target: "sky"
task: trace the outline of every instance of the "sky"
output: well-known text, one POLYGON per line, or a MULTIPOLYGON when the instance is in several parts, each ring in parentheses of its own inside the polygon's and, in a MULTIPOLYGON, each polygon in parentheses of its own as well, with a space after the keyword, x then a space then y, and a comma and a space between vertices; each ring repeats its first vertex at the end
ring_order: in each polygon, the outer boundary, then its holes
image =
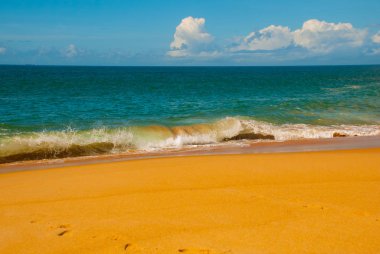
POLYGON ((263 1, 249 0, 119 0, 0 0, 0 64, 74 65, 183 66, 224 65, 222 66, 311 65, 367 64, 380 64, 380 0, 374 0, 323 0, 317 1, 267 0, 263 1))

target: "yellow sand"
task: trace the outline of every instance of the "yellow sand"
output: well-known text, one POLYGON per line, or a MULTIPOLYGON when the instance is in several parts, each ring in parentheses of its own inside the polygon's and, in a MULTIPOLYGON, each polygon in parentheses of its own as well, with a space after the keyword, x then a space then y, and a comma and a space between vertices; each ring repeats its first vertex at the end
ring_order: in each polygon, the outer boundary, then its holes
POLYGON ((380 253, 380 149, 303 153, 248 155, 225 155, 151 159, 0 174, 0 253, 182 253, 250 253, 380 253))

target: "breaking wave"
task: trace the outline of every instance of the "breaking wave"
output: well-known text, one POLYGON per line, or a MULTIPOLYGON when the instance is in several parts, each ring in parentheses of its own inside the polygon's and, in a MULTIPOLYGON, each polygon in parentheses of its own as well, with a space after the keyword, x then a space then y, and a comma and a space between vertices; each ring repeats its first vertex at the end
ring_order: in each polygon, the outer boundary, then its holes
POLYGON ((286 124, 278 125, 266 122, 242 118, 228 117, 211 123, 172 127, 158 126, 135 126, 111 129, 103 128, 81 131, 70 129, 62 131, 52 131, 36 132, 24 134, 0 136, 0 163, 4 163, 24 160, 58 158, 115 153, 150 151, 177 148, 184 148, 188 146, 197 146, 227 142, 232 140, 251 139, 261 140, 266 139, 282 141, 287 140, 315 138, 331 138, 335 136, 365 136, 380 135, 380 125, 343 125, 321 126, 302 124, 286 124))

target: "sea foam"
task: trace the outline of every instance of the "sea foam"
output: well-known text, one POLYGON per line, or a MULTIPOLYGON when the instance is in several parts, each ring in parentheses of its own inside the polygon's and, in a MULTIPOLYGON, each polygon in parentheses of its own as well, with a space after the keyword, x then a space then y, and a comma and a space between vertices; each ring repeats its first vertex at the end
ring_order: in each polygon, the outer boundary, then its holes
POLYGON ((259 139, 266 136, 278 141, 305 139, 331 138, 335 135, 344 136, 367 136, 380 135, 380 125, 336 125, 326 126, 302 124, 275 124, 258 120, 235 117, 227 117, 217 121, 209 123, 170 127, 164 126, 134 126, 119 128, 99 128, 88 130, 75 130, 70 128, 62 131, 51 131, 35 132, 2 137, 0 145, 0 163, 23 160, 71 157, 112 153, 153 151, 167 149, 172 149, 223 143, 238 136, 259 139))

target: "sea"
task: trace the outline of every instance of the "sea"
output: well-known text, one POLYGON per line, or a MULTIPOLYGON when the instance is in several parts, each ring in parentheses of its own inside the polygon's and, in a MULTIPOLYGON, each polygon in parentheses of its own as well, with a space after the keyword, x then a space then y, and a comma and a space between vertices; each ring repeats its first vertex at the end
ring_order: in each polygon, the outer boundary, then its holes
POLYGON ((0 67, 0 163, 34 160, 110 154, 123 154, 197 148, 230 144, 239 146, 251 142, 280 142, 288 140, 315 139, 351 136, 367 136, 380 135, 380 66, 317 66, 273 67, 89 67, 67 66, 4 66, 0 67))

